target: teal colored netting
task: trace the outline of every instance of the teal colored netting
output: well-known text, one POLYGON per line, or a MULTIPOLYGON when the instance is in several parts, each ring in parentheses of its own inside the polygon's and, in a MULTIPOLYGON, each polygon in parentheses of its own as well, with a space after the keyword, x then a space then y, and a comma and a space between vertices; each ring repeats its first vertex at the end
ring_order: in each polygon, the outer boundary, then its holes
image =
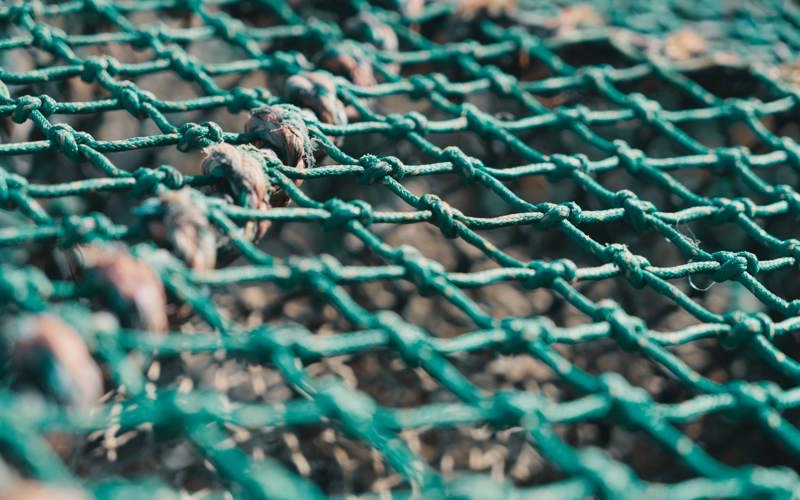
POLYGON ((0 447, 4 485, 26 478, 85 489, 98 497, 177 496, 180 489, 205 488, 211 497, 306 498, 352 493, 464 498, 703 497, 797 496, 799 376, 800 302, 797 285, 800 148, 798 144, 800 13, 791 2, 594 2, 592 10, 564 11, 560 2, 521 2, 516 14, 467 20, 450 2, 432 3, 415 13, 410 2, 90 0, 57 2, 6 2, 1 6, 0 293, 5 337, 16 335, 15 319, 50 313, 76 328, 102 369, 108 395, 99 407, 87 410, 38 398, 8 382, 0 394, 0 447), (341 75, 335 78, 337 98, 352 112, 347 124, 324 123, 310 113, 301 115, 325 160, 311 170, 283 164, 280 154, 260 159, 270 182, 287 193, 293 203, 261 210, 213 194, 223 181, 200 171, 201 149, 219 143, 248 144, 254 136, 243 133, 249 110, 288 101, 280 91, 282 78, 318 67, 321 51, 342 48, 345 37, 355 43, 376 74, 376 84, 358 85, 341 75), (72 267, 70 249, 122 240, 137 259, 156 271, 168 293, 171 334, 149 334, 129 325, 119 308, 98 305, 109 292, 72 267), (212 270, 192 270, 174 255, 157 250, 140 208, 154 194, 193 186, 225 251, 241 258, 212 270), (437 456, 458 427, 520 438, 506 455, 476 455, 463 467, 457 455, 437 456), (275 374, 284 392, 239 396, 220 378, 201 384, 204 367, 190 374, 193 358, 232 367, 231 379, 261 368, 275 374), (370 12, 398 36, 399 50, 382 50, 345 26, 357 11, 370 12), (272 455, 252 446, 248 438, 277 428, 290 452, 272 455), (510 382, 496 361, 523 358, 541 367, 510 382), (369 388, 372 380, 394 369, 417 376, 396 379, 390 397, 369 388), (243 314, 230 294, 242 288, 271 291, 243 314), (328 455, 301 452, 318 441, 306 429, 332 430, 328 455), (250 220, 273 222, 260 244, 253 244, 241 228, 250 220), (359 478, 361 464, 376 462, 386 480, 359 478), (650 367, 647 385, 626 369, 640 361, 650 367), (165 443, 181 443, 183 458, 156 452, 165 443), (319 367, 332 360, 345 364, 334 378, 319 367), (114 467, 123 455, 142 457, 136 467, 114 467), (545 464, 523 463, 516 458, 523 447, 545 464), (284 305, 299 296, 307 299, 293 317, 284 305), (339 439, 363 451, 342 459, 339 439), (492 301, 481 294, 501 285, 509 287, 492 301), (478 377, 491 366, 503 384, 478 377), (420 444, 414 432, 444 437, 420 444), (532 387, 543 369, 552 384, 532 387), (717 427, 734 433, 714 440, 717 427), (412 304, 435 303, 420 313, 412 304))

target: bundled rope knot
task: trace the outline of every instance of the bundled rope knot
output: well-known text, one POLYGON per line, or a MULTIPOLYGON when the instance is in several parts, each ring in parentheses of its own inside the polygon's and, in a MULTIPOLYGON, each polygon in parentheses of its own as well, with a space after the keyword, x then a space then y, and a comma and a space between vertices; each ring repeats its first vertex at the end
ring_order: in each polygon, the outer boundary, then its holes
POLYGON ((167 301, 164 287, 160 277, 150 265, 132 256, 125 248, 107 245, 88 245, 79 249, 84 271, 80 284, 86 292, 91 294, 99 303, 113 311, 120 319, 123 326, 155 333, 167 332, 168 326, 166 307, 167 301))
MULTIPOLYGON (((334 80, 329 74, 321 72, 303 72, 289 77, 285 83, 286 98, 295 104, 302 107, 304 111, 309 110, 314 117, 327 124, 338 126, 345 126, 348 122, 348 115, 346 107, 337 96, 336 84, 334 80)), ((344 136, 329 137, 329 139, 339 147, 343 144, 344 136)), ((324 150, 317 148, 315 157, 316 161, 321 161, 324 156, 324 150)))
POLYGON ((317 63, 320 67, 329 71, 334 74, 345 77, 356 85, 365 87, 374 86, 377 82, 373 71, 372 60, 361 46, 351 41, 346 41, 339 43, 330 45, 317 56, 317 63))
POLYGON ((346 125, 348 121, 344 104, 337 97, 335 80, 329 75, 322 72, 303 72, 289 77, 285 82, 286 97, 296 105, 308 108, 324 123, 341 126, 346 125))
POLYGON ((356 38, 373 45, 382 51, 395 52, 399 50, 399 43, 398 38, 394 30, 388 25, 369 12, 361 12, 355 16, 349 18, 345 24, 345 32, 356 38))
MULTIPOLYGON (((204 150, 206 157, 201 164, 204 174, 224 180, 222 189, 211 193, 241 207, 261 210, 265 210, 272 206, 270 199, 270 194, 272 187, 261 164, 255 156, 246 152, 241 148, 225 143, 221 143, 209 147, 204 150)), ((270 220, 250 221, 245 224, 245 234, 253 242, 259 241, 266 233, 270 225, 270 220)))
POLYGON ((315 164, 313 152, 314 147, 300 109, 291 105, 269 105, 253 109, 245 127, 245 132, 251 136, 253 144, 258 147, 271 149, 284 165, 297 168, 312 168, 315 164))
POLYGON ((206 215, 208 209, 204 198, 197 192, 188 187, 177 191, 164 191, 158 197, 145 201, 137 212, 144 217, 144 224, 152 240, 161 246, 170 250, 190 267, 197 270, 213 269, 216 265, 217 244, 215 232, 206 215))
POLYGON ((6 324, 3 329, 4 354, 10 361, 9 369, 13 372, 14 378, 24 383, 33 383, 40 390, 62 404, 86 407, 97 403, 103 393, 103 379, 101 370, 92 357, 84 340, 71 325, 52 313, 44 313, 33 315, 25 315, 6 324))

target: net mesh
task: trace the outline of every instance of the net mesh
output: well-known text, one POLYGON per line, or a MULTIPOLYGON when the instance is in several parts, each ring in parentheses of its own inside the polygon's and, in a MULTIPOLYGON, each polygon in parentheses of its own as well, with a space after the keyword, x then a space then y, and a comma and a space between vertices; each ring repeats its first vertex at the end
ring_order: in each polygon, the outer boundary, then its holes
MULTIPOLYGON (((74 327, 102 368, 107 391, 100 406, 81 408, 38 398, 9 382, 0 395, 0 442, 10 485, 16 476, 81 487, 99 497, 179 494, 182 490, 258 498, 302 498, 353 493, 446 496, 752 497, 796 494, 800 436, 796 424, 800 312, 796 281, 799 148, 797 69, 792 65, 800 46, 800 12, 788 2, 597 2, 591 7, 550 2, 497 3, 480 12, 480 2, 433 3, 415 11, 416 2, 138 1, 88 0, 0 5, 3 140, 0 146, 1 251, 0 296, 6 320, 55 315, 74 327), (280 155, 254 155, 272 188, 292 200, 266 209, 215 195, 225 180, 201 171, 202 149, 223 142, 245 146, 256 141, 243 127, 250 110, 287 102, 285 78, 319 68, 325 50, 339 50, 376 74, 373 84, 346 69, 334 77, 336 99, 351 115, 345 124, 286 107, 304 121, 321 162, 303 169, 280 155), (74 250, 121 240, 146 268, 136 274, 150 299, 146 269, 153 269, 168 293, 170 334, 142 331, 110 297, 120 290, 72 268, 74 250), (187 187, 234 263, 198 270, 164 249, 145 222, 149 197, 187 187), (348 29, 358 11, 398 37, 398 48, 380 46, 387 36, 348 29), (272 224, 258 245, 251 231, 272 224)), ((11 338, 24 328, 13 321, 3 331, 11 338)))

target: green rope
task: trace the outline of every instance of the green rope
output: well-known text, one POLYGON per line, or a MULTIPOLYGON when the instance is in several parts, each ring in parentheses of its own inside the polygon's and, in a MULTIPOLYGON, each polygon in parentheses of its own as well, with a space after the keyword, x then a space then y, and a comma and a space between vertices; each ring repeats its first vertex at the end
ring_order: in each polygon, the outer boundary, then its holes
POLYGON ((613 1, 594 2, 607 23, 557 37, 543 35, 563 2, 520 2, 517 27, 488 17, 473 22, 482 40, 436 41, 417 26, 447 22, 459 15, 450 3, 432 3, 416 14, 384 9, 389 2, 350 0, 340 8, 370 13, 398 37, 400 50, 379 50, 376 43, 349 45, 343 28, 283 1, 79 0, 55 3, 19 2, 1 6, 0 117, 36 130, 30 139, 0 143, 0 202, 24 221, 0 225, 0 302, 4 316, 50 312, 72 325, 108 374, 119 397, 91 410, 35 403, 6 386, 0 392, 0 450, 28 475, 50 483, 82 484, 100 499, 174 494, 155 477, 87 478, 66 467, 42 438, 50 432, 84 435, 114 427, 118 433, 141 428, 177 429, 212 466, 221 483, 235 496, 259 498, 322 498, 324 486, 293 472, 274 457, 255 459, 231 442, 229 429, 298 428, 330 424, 377 453, 406 481, 395 496, 609 498, 794 496, 800 491, 797 473, 786 466, 728 466, 687 435, 684 426, 715 415, 748 419, 795 458, 800 454, 800 432, 786 413, 800 406, 800 387, 767 380, 719 382, 694 370, 674 348, 704 340, 748 352, 792 382, 800 380, 800 363, 779 349, 777 341, 800 331, 800 299, 764 283, 778 274, 794 274, 800 261, 800 240, 775 231, 773 222, 800 215, 800 194, 790 183, 773 181, 778 167, 800 172, 800 144, 775 133, 764 123, 798 113, 798 86, 776 77, 776 68, 792 62, 800 50, 800 11, 788 2, 762 0, 732 13, 726 2, 634 2, 622 9, 613 1), (312 169, 299 168, 280 155, 256 157, 271 186, 293 201, 267 210, 206 194, 204 215, 246 263, 196 270, 159 250, 140 222, 141 212, 117 219, 101 212, 59 210, 59 202, 91 196, 131 203, 188 186, 204 193, 220 179, 164 165, 121 168, 119 153, 175 148, 190 155, 216 143, 249 144, 255 135, 212 122, 180 122, 183 112, 223 110, 244 119, 248 110, 286 102, 263 87, 221 85, 219 77, 265 73, 277 79, 320 68, 299 51, 264 50, 273 44, 363 51, 380 82, 365 86, 335 75, 338 98, 359 117, 336 125, 299 112, 318 151, 330 159, 312 169), (175 305, 187 305, 210 328, 165 334, 137 331, 115 307, 113 322, 85 308, 96 291, 78 279, 57 278, 15 253, 115 241, 128 242, 134 257, 153 267, 175 305), (399 433, 416 428, 450 429, 460 425, 486 425, 494 429, 521 428, 537 451, 564 475, 559 481, 525 488, 477 475, 443 476, 408 446, 399 433), (151 384, 132 358, 132 352, 151 360, 221 352, 276 369, 298 396, 279 403, 239 402, 205 388, 187 392, 151 384), (453 402, 389 409, 343 383, 315 378, 305 367, 318 359, 390 350, 409 367, 419 367, 455 396, 453 402), (246 326, 222 313, 218 294, 235 285, 266 283, 311 293, 334 308, 354 330, 323 336, 298 323, 246 326), (602 421, 645 435, 691 472, 693 478, 667 485, 639 478, 633 469, 602 450, 571 446, 555 426, 602 421), (710 22, 721 33, 707 50, 725 52, 728 69, 747 75, 764 90, 734 97, 717 96, 694 79, 701 67, 637 47, 625 33, 658 41, 687 26, 701 33, 710 22), (546 364, 576 397, 565 402, 529 391, 487 392, 454 366, 454 357, 479 350, 528 355, 546 364), (647 358, 680 383, 691 396, 681 402, 661 403, 617 374, 590 374, 553 346, 605 340, 647 358), (439 296, 467 315, 471 331, 443 339, 393 312, 367 310, 345 286, 402 281, 412 284, 418 294, 439 296), (371 255, 366 264, 347 264, 329 255, 278 257, 257 246, 247 234, 246 224, 284 221, 307 224, 356 238, 371 255), (388 245, 375 224, 424 224, 434 225, 444 237, 461 240, 497 265, 485 271, 451 272, 413 247, 388 245), (474 299, 470 291, 507 281, 528 290, 547 289, 585 317, 581 326, 558 326, 548 317, 500 317, 474 299), (612 279, 659 294, 697 321, 693 326, 658 332, 624 309, 624 298, 591 300, 583 285, 612 279), (573 258, 521 260, 483 237, 484 231, 524 226, 565 236, 580 254, 573 258), (415 194, 403 179, 451 175, 502 202, 499 215, 477 217, 453 207, 442 193, 415 194), (703 277, 740 284, 763 306, 763 312, 712 308, 678 283, 703 277), (318 199, 296 186, 300 182, 354 181, 394 195, 409 210, 381 210, 364 200, 318 199), (610 225, 666 238, 682 263, 659 267, 620 242, 604 243, 590 233, 610 225), (64 122, 108 112, 122 112, 143 123, 138 136, 103 141, 64 122), (732 223, 753 242, 753 251, 709 250, 680 229, 689 222, 711 228, 732 223), (409 144, 431 162, 411 165, 390 154, 353 155, 339 141, 376 135, 409 144), (601 132, 633 120, 662 136, 676 155, 658 158, 601 132), (513 188, 517 181, 538 178, 573 187, 592 202, 531 202, 513 188), (740 124, 764 145, 753 151, 738 145, 710 147, 692 132, 719 122, 740 124), (73 79, 96 85, 109 97, 72 102, 16 92, 73 79), (437 140, 459 133, 499 144, 520 161, 502 166, 437 140), (567 151, 548 155, 524 138, 554 130, 569 132, 599 153, 592 157, 567 151), (172 73, 200 96, 167 101, 130 80, 161 73, 172 73), (13 165, 44 153, 83 174, 62 183, 13 165), (220 40, 242 55, 235 60, 208 64, 186 51, 190 44, 220 40), (654 80, 689 99, 695 105, 678 110, 629 88, 654 80), (417 112, 381 115, 373 101, 396 96, 429 103, 439 119, 417 112), (624 66, 572 64, 566 54, 571 49, 617 51, 628 63, 624 66), (497 60, 520 56, 541 65, 549 74, 530 81, 501 68, 497 60), (481 92, 516 103, 524 114, 508 118, 468 102, 481 92), (602 96, 605 107, 544 105, 546 98, 563 91, 602 96), (89 34, 64 33, 51 20, 64 16, 93 17, 105 30, 89 34), (109 55, 83 57, 89 48, 98 53, 111 43, 153 54, 147 62, 125 63, 109 55), (686 177, 696 173, 730 180, 730 192, 705 197, 686 177), (53 57, 44 67, 21 71, 11 61, 18 49, 35 49, 53 57), (192 25, 137 24, 137 13, 191 16, 192 25), (275 21, 268 27, 253 26, 235 13, 242 4, 264 11, 275 21), (648 201, 644 184, 670 194, 681 208, 669 209, 648 201), (397 72, 418 65, 454 68, 459 81, 438 72, 397 72), (630 189, 613 189, 603 181, 614 172, 635 180, 630 189))

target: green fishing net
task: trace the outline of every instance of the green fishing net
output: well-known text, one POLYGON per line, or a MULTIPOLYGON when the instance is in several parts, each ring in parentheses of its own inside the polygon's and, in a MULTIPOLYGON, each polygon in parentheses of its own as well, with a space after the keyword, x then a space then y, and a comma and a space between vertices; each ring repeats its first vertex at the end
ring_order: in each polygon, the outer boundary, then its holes
POLYGON ((4 2, 0 7, 0 309, 4 345, 0 413, 1 491, 96 497, 303 498, 352 495, 439 498, 662 498, 792 497, 798 493, 800 378, 799 194, 800 150, 800 10, 789 1, 496 1, 69 0, 58 2, 4 2))

